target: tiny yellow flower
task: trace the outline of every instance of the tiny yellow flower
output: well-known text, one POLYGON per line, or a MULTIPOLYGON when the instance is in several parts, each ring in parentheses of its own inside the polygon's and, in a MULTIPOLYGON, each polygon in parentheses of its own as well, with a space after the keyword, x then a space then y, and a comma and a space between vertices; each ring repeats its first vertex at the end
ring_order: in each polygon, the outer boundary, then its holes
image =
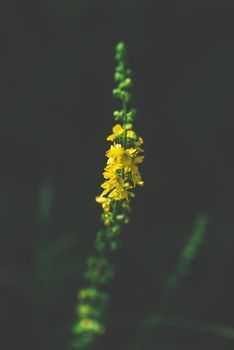
POLYGON ((119 124, 118 124, 114 126, 112 130, 113 134, 109 135, 107 138, 108 141, 113 141, 117 138, 115 137, 121 136, 124 132, 124 131, 123 127, 119 124))
POLYGON ((96 202, 100 203, 102 206, 104 213, 106 214, 110 213, 110 199, 109 199, 105 197, 99 196, 97 197, 96 198, 96 202))
POLYGON ((139 137, 137 141, 134 142, 134 144, 136 148, 139 152, 144 152, 144 150, 140 147, 143 143, 144 142, 142 137, 139 137))
POLYGON ((136 133, 132 130, 128 130, 127 133, 127 137, 131 139, 135 139, 136 137, 136 133))
POLYGON ((86 318, 85 318, 81 320, 79 324, 80 331, 88 331, 96 333, 104 333, 105 330, 103 325, 99 323, 95 320, 90 319, 86 318))
POLYGON ((124 149, 121 144, 114 144, 116 145, 111 145, 111 147, 106 153, 107 158, 109 158, 107 162, 107 164, 114 163, 118 158, 118 157, 124 153, 124 149))
POLYGON ((143 139, 144 138, 140 137, 139 136, 138 141, 135 142, 135 146, 137 146, 137 147, 143 144, 143 139))

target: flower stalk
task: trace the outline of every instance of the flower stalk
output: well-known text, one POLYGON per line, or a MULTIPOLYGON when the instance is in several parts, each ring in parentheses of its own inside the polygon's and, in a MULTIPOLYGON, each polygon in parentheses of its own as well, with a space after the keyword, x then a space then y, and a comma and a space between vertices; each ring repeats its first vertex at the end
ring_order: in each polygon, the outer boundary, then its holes
POLYGON ((110 254, 120 248, 121 242, 121 234, 123 226, 129 222, 130 205, 131 199, 135 196, 134 191, 135 187, 143 185, 143 181, 138 167, 142 162, 144 158, 142 149, 143 139, 137 135, 132 126, 136 116, 136 109, 129 109, 129 103, 131 99, 130 89, 132 86, 131 70, 127 67, 126 60, 126 50, 124 42, 119 42, 116 46, 115 56, 117 63, 114 76, 117 87, 113 89, 113 94, 120 102, 120 109, 114 111, 114 118, 117 123, 112 129, 112 133, 107 137, 107 141, 111 142, 111 147, 106 151, 107 162, 103 173, 104 181, 101 185, 102 191, 96 198, 96 202, 100 204, 102 208, 102 212, 101 219, 103 223, 103 227, 97 232, 95 243, 96 256, 92 256, 88 259, 84 277, 88 283, 88 287, 79 291, 78 296, 78 301, 76 309, 77 319, 73 327, 73 333, 75 336, 73 343, 73 347, 79 349, 87 347, 93 340, 96 334, 102 334, 105 330, 103 323, 103 317, 107 304, 108 298, 108 294, 101 289, 114 275, 114 268, 110 260, 110 254))

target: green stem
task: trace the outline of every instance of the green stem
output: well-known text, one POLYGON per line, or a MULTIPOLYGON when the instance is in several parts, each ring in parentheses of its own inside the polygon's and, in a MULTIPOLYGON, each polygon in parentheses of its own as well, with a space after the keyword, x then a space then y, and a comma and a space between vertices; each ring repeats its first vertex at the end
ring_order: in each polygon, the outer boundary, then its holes
POLYGON ((127 106, 127 104, 124 98, 123 103, 123 107, 124 115, 123 122, 124 130, 123 143, 123 147, 126 148, 127 144, 127 131, 125 127, 126 123, 127 106))

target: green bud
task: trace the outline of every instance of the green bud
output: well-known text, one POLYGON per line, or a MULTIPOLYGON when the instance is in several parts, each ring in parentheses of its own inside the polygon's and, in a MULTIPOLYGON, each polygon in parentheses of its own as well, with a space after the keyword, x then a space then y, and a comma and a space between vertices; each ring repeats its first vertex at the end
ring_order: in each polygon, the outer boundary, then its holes
POLYGON ((116 72, 114 76, 115 81, 116 81, 119 82, 117 81, 122 81, 124 78, 123 74, 119 73, 121 72, 116 72))
POLYGON ((122 214, 120 214, 116 216, 116 220, 121 221, 125 220, 124 219, 124 215, 122 214))
POLYGON ((124 64, 123 63, 119 63, 116 68, 116 72, 122 73, 123 75, 124 71, 124 64))
POLYGON ((118 121, 122 119, 123 115, 123 111, 116 111, 118 110, 114 111, 113 115, 114 115, 115 120, 118 121))
POLYGON ((113 88, 113 95, 116 97, 120 97, 121 93, 121 90, 119 88, 115 88, 114 90, 113 88))
POLYGON ((135 118, 137 113, 137 110, 135 109, 131 109, 130 114, 131 112, 132 117, 135 118))
POLYGON ((129 123, 133 122, 133 120, 132 116, 127 114, 126 117, 126 121, 129 123))
POLYGON ((131 130, 132 128, 132 124, 130 123, 126 123, 124 126, 125 129, 127 130, 131 130))
POLYGON ((127 122, 132 123, 135 118, 137 111, 134 109, 133 109, 127 113, 126 116, 127 122))
POLYGON ((123 53, 121 52, 117 52, 115 55, 115 59, 118 61, 122 61, 123 59, 123 53))
POLYGON ((84 289, 83 289, 78 292, 78 296, 81 300, 86 298, 95 299, 97 297, 98 293, 98 291, 94 288, 86 288, 84 289))
POLYGON ((124 81, 120 82, 119 87, 121 89, 130 87, 132 83, 132 80, 130 78, 126 78, 124 81))
POLYGON ((120 248, 121 244, 122 243, 118 240, 112 240, 110 244, 110 249, 111 251, 115 251, 120 248))
POLYGON ((123 41, 119 42, 116 46, 116 52, 121 52, 125 51, 125 45, 123 41))
POLYGON ((125 86, 128 87, 132 85, 132 80, 130 78, 126 78, 125 81, 125 86))
POLYGON ((114 235, 115 235, 119 233, 120 233, 120 229, 119 225, 116 225, 112 227, 111 230, 114 235))
POLYGON ((90 305, 88 304, 80 304, 82 305, 78 305, 77 309, 78 315, 80 315, 82 317, 88 316, 90 314, 92 310, 90 305))
POLYGON ((126 49, 125 51, 125 46, 124 42, 119 42, 116 46, 116 52, 115 57, 117 61, 123 61, 124 59, 125 53, 126 49))

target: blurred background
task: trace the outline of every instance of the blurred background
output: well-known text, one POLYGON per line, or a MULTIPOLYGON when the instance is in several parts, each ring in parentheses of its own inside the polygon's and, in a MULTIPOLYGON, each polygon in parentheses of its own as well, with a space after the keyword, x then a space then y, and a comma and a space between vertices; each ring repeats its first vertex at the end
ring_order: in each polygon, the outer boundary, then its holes
POLYGON ((108 146, 105 140, 113 125, 112 113, 117 103, 112 97, 115 43, 124 39, 128 48, 128 62, 133 71, 133 105, 139 112, 134 128, 145 140, 146 157, 142 171, 145 184, 134 200, 130 223, 124 229, 122 249, 114 256, 117 267, 115 278, 108 287, 111 299, 106 317, 107 333, 92 346, 92 350, 234 350, 234 323, 233 230, 234 226, 233 205, 234 189, 233 140, 234 40, 234 2, 226 0, 105 0, 60 0, 22 1, 8 0, 0 3, 0 87, 1 91, 0 116, 0 147, 1 161, 0 184, 0 291, 1 349, 67 350, 76 301, 77 290, 83 285, 82 274, 86 258, 92 251, 101 211, 93 198, 99 193, 105 159, 104 153, 108 146), (183 249, 189 241, 195 247, 198 240, 200 246, 191 250, 189 266, 183 266, 183 249), (181 267, 184 271, 176 288, 172 288, 167 276, 181 267), (196 236, 196 225, 201 214, 206 221, 205 229, 196 236), (169 318, 159 322, 162 305, 166 308, 169 318))

